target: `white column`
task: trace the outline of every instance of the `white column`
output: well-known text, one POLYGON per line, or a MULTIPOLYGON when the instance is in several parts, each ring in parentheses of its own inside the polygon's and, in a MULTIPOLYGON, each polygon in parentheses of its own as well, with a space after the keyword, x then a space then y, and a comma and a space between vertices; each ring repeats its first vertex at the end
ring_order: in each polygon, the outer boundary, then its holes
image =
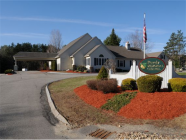
POLYGON ((137 61, 133 60, 133 66, 132 64, 133 74, 132 72, 133 76, 132 74, 133 79, 136 79, 136 62, 137 61))
POLYGON ((18 71, 17 61, 15 59, 14 71, 18 71))

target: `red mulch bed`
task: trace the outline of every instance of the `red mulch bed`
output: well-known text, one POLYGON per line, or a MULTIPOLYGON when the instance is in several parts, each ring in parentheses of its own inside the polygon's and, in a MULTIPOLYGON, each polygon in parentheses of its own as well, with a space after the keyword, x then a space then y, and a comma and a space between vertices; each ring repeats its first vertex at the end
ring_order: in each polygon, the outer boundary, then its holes
MULTIPOLYGON (((160 119, 172 119, 186 113, 186 92, 165 92, 165 89, 160 92, 150 93, 146 93, 138 92, 135 98, 127 105, 121 108, 119 112, 118 111, 118 115, 128 118, 139 119, 151 119, 155 120, 160 119)), ((89 104, 97 108, 99 108, 115 95, 117 94, 115 93, 104 94, 100 91, 93 90, 89 89, 86 85, 84 85, 75 89, 74 88, 74 92, 83 100, 88 104, 89 104)))
POLYGON ((87 87, 87 85, 84 85, 79 87, 75 89, 74 88, 74 92, 83 100, 88 104, 93 106, 97 108, 99 108, 106 103, 108 99, 110 99, 115 95, 117 94, 115 93, 109 93, 105 94, 102 92, 95 90, 93 90, 87 87))

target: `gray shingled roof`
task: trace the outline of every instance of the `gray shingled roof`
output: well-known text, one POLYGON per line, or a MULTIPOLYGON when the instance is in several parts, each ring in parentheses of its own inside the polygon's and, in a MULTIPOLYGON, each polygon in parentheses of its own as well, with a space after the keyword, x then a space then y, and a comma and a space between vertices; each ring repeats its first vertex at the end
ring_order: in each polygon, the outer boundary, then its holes
POLYGON ((86 54, 85 57, 88 56, 93 52, 99 47, 101 46, 101 44, 96 46, 86 54))
POLYGON ((60 55, 68 49, 82 38, 88 34, 89 35, 88 33, 85 34, 76 39, 72 41, 67 45, 64 47, 59 51, 57 56, 59 56, 60 55))
POLYGON ((137 59, 143 59, 143 55, 144 57, 143 51, 135 49, 128 50, 124 47, 114 46, 105 46, 118 58, 122 58, 137 59))
POLYGON ((153 53, 149 53, 147 54, 149 58, 150 57, 157 57, 163 52, 155 52, 153 53))
POLYGON ((36 59, 37 58, 39 60, 44 60, 49 59, 54 60, 57 55, 57 53, 51 53, 37 52, 19 52, 13 56, 14 58, 19 59, 25 59, 29 58, 36 59))
POLYGON ((97 37, 94 37, 90 39, 86 44, 81 47, 75 52, 69 57, 72 57, 83 48, 94 39, 97 37))

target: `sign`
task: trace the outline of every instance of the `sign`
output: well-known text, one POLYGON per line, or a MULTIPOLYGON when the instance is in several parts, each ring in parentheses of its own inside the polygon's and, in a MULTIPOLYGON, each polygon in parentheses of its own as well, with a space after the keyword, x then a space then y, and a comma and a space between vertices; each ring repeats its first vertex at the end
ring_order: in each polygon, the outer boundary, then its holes
POLYGON ((141 61, 138 65, 139 68, 141 72, 148 74, 156 74, 160 73, 165 70, 166 66, 165 62, 161 59, 156 57, 151 57, 147 58, 141 61))

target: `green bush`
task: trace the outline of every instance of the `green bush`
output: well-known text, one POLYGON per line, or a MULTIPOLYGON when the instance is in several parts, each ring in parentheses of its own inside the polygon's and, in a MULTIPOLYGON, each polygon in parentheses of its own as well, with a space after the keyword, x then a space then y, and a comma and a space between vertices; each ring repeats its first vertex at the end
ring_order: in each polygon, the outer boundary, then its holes
POLYGON ((11 69, 7 69, 6 71, 5 69, 5 74, 13 74, 13 70, 11 69))
POLYGON ((180 92, 186 92, 186 79, 184 78, 173 78, 169 80, 168 83, 168 87, 169 91, 180 92))
POLYGON ((77 70, 81 72, 84 72, 84 70, 88 69, 84 66, 77 66, 77 70))
POLYGON ((145 76, 141 76, 141 77, 137 79, 137 82, 138 90, 141 92, 154 93, 156 91, 160 91, 161 85, 161 83, 163 79, 162 77, 155 75, 147 75, 145 76))
POLYGON ((135 97, 137 92, 133 92, 129 93, 127 92, 122 94, 116 95, 114 97, 107 101, 108 102, 101 107, 101 108, 107 110, 113 110, 114 112, 118 112, 121 108, 129 103, 130 103, 131 100, 135 97))
POLYGON ((136 80, 135 80, 131 78, 127 78, 127 79, 122 80, 122 82, 121 86, 122 90, 132 90, 136 89, 136 80))
POLYGON ((108 73, 105 67, 103 65, 99 72, 97 78, 98 79, 103 79, 108 78, 108 73))
POLYGON ((51 69, 54 71, 58 70, 57 69, 57 64, 55 59, 54 61, 52 61, 51 65, 51 69))
POLYGON ((73 65, 73 71, 76 71, 77 69, 76 65, 73 65))
POLYGON ((47 70, 48 65, 45 61, 43 68, 43 70, 47 70))

